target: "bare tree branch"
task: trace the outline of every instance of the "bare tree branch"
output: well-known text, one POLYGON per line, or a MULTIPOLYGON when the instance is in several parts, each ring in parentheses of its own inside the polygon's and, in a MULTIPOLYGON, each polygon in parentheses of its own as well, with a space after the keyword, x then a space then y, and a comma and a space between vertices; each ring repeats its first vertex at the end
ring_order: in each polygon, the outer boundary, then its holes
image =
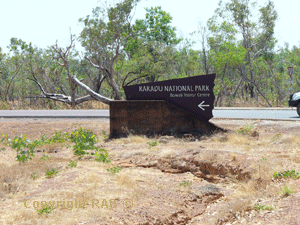
POLYGON ((77 76, 72 76, 72 81, 82 88, 86 91, 87 91, 87 93, 95 99, 100 101, 106 104, 109 104, 112 99, 105 97, 97 93, 92 90, 86 85, 78 80, 76 77, 77 76))

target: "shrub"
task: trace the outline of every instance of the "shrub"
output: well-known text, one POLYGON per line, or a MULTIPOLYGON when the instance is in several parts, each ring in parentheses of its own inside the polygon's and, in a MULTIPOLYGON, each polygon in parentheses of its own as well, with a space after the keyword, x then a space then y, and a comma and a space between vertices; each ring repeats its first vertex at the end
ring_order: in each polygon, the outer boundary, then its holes
POLYGON ((45 173, 46 178, 51 178, 57 175, 58 171, 59 173, 58 169, 52 168, 54 169, 49 170, 48 168, 45 173))
POLYGON ((67 139, 68 141, 70 137, 68 133, 64 133, 62 134, 60 130, 59 132, 55 132, 50 139, 46 140, 45 141, 46 144, 59 143, 63 143, 67 141, 67 139))
POLYGON ((109 135, 108 133, 107 135, 105 131, 102 131, 103 138, 106 139, 110 136, 109 135))
POLYGON ((121 171, 122 169, 122 167, 118 166, 116 167, 108 168, 107 171, 112 174, 115 174, 121 171))
POLYGON ((95 145, 97 141, 95 134, 90 130, 89 129, 83 130, 83 128, 81 128, 78 130, 76 129, 75 131, 71 133, 70 137, 70 141, 75 143, 74 147, 73 145, 74 154, 77 155, 82 156, 86 154, 90 154, 85 150, 96 150, 98 149, 95 145))
POLYGON ((270 210, 270 211, 274 209, 274 207, 272 206, 261 205, 257 203, 256 203, 253 208, 256 210, 270 210))
POLYGON ((75 167, 77 166, 77 162, 75 161, 70 161, 69 165, 68 165, 70 168, 75 167))
POLYGON ((34 173, 31 173, 31 176, 33 180, 38 179, 36 178, 40 178, 39 177, 36 172, 32 172, 34 173))
POLYGON ((158 145, 157 141, 151 141, 153 142, 148 142, 146 143, 150 146, 147 148, 151 149, 153 147, 158 145))
POLYGON ((293 192, 292 188, 291 188, 287 186, 283 187, 283 189, 281 191, 282 197, 286 197, 290 196, 293 192))
MULTIPOLYGON (((9 146, 11 141, 8 137, 8 136, 3 134, 0 136, 4 137, 0 139, 0 143, 2 143, 4 145, 9 146)), ((2 151, 6 150, 5 149, 3 146, 0 150, 2 151)))
POLYGON ((280 172, 275 172, 273 175, 274 178, 296 178, 296 179, 300 178, 300 177, 299 173, 294 170, 286 170, 288 171, 280 172))
POLYGON ((187 187, 192 185, 192 181, 186 181, 184 180, 181 184, 180 182, 180 186, 182 186, 187 187))
POLYGON ((37 210, 39 215, 41 215, 45 213, 50 214, 54 209, 55 208, 48 205, 46 206, 41 209, 35 209, 37 210))
POLYGON ((40 159, 45 161, 51 158, 50 157, 49 155, 48 155, 43 155, 40 159))
MULTIPOLYGON (((31 156, 35 156, 34 153, 34 149, 39 146, 46 144, 63 143, 69 141, 74 142, 73 148, 74 154, 79 156, 80 160, 84 155, 88 154, 95 155, 95 160, 102 162, 109 163, 110 161, 108 158, 108 152, 104 149, 100 149, 97 147, 95 145, 98 141, 94 133, 90 129, 86 129, 80 128, 71 133, 72 134, 67 133, 55 132, 49 140, 44 133, 40 140, 36 140, 32 142, 26 138, 26 135, 22 135, 19 137, 15 136, 13 140, 8 139, 7 135, 1 135, 5 137, 0 138, 0 143, 4 143, 6 145, 11 145, 12 148, 17 150, 17 161, 25 162, 29 159, 32 160, 31 156), (86 152, 89 150, 93 150, 96 152, 86 152)), ((49 159, 49 156, 43 155, 40 160, 45 160, 49 159)), ((67 142, 66 147, 71 147, 67 142)), ((5 150, 2 147, 0 150, 5 150)))
POLYGON ((95 161, 106 163, 110 163, 111 162, 109 158, 108 159, 108 154, 107 150, 103 149, 97 149, 95 153, 95 161))
POLYGON ((35 156, 33 153, 33 151, 38 144, 38 141, 35 141, 31 143, 28 139, 27 141, 26 135, 22 135, 19 137, 15 136, 14 138, 11 142, 11 146, 12 148, 17 150, 17 157, 16 155, 17 161, 25 162, 29 159, 32 160, 31 156, 35 156))
POLYGON ((240 134, 248 135, 252 133, 251 132, 254 128, 254 126, 252 125, 246 125, 244 126, 238 130, 236 132, 240 134))

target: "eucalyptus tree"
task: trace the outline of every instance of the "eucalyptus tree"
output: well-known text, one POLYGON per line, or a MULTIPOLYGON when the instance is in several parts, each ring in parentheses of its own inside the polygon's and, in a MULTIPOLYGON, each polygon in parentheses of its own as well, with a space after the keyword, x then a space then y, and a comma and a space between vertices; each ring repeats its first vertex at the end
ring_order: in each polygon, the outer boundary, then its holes
POLYGON ((11 68, 12 66, 13 65, 9 65, 12 63, 8 55, 4 53, 2 53, 2 49, 0 47, 0 96, 1 100, 7 102, 8 100, 9 92, 12 86, 12 84, 14 80, 19 73, 20 72, 20 68, 16 65, 15 69, 11 68))
POLYGON ((208 26, 213 36, 211 38, 210 47, 214 49, 218 48, 220 41, 220 37, 233 39, 245 49, 246 53, 243 64, 235 68, 241 77, 237 87, 238 89, 241 85, 241 81, 244 81, 248 83, 251 97, 255 97, 254 87, 267 102, 271 107, 271 104, 259 87, 259 78, 254 73, 254 64, 256 60, 264 55, 268 52, 273 52, 276 41, 274 37, 274 33, 275 23, 278 16, 273 2, 269 0, 265 6, 260 6, 257 9, 257 3, 250 0, 229 0, 228 2, 224 3, 220 1, 213 17, 209 19, 208 26), (220 29, 221 25, 229 29, 220 29))
POLYGON ((115 69, 119 59, 125 57, 125 49, 127 45, 127 40, 133 36, 135 32, 134 31, 131 23, 133 15, 133 10, 139 0, 123 0, 112 6, 104 6, 93 8, 92 14, 78 20, 85 26, 80 34, 79 39, 82 45, 85 49, 85 59, 89 61, 90 65, 98 70, 97 78, 98 88, 104 80, 109 84, 113 91, 116 99, 122 99, 119 87, 116 81, 119 79, 115 69))
POLYGON ((287 79, 290 79, 288 75, 288 71, 287 67, 293 67, 293 76, 292 74, 293 83, 292 87, 295 91, 299 91, 300 87, 300 47, 294 46, 290 47, 292 48, 290 49, 288 44, 287 43, 284 47, 280 48, 278 56, 280 62, 278 66, 278 70, 282 73, 283 76, 287 77, 287 79))
POLYGON ((171 14, 163 10, 159 5, 158 7, 156 7, 146 8, 146 10, 145 19, 141 19, 136 21, 136 25, 141 32, 139 33, 139 37, 143 38, 143 40, 147 43, 152 42, 156 42, 163 43, 166 45, 179 44, 180 40, 176 35, 176 28, 172 26, 171 27, 172 18, 171 14))
POLYGON ((10 38, 9 52, 6 62, 7 70, 10 74, 13 74, 10 79, 11 84, 13 89, 14 88, 16 89, 12 90, 14 96, 16 96, 18 100, 23 100, 29 95, 31 90, 34 89, 28 79, 32 73, 41 73, 40 66, 42 65, 42 61, 40 57, 41 51, 35 47, 33 47, 31 41, 28 45, 25 41, 15 38, 10 38))
POLYGON ((137 19, 133 27, 136 32, 136 35, 128 40, 126 49, 125 49, 129 59, 126 66, 127 72, 125 79, 130 80, 123 83, 128 84, 134 81, 137 81, 142 79, 146 81, 153 82, 163 78, 171 78, 171 74, 176 60, 176 45, 182 40, 176 36, 176 27, 171 26, 172 16, 160 7, 146 8, 145 19, 137 19))
MULTIPOLYGON (((74 46, 74 42, 75 40, 72 34, 70 37, 70 43, 67 47, 63 48, 58 46, 57 41, 55 45, 50 47, 50 51, 52 55, 54 61, 62 68, 60 76, 61 76, 61 80, 66 80, 68 84, 67 91, 67 95, 64 91, 64 94, 60 93, 58 94, 53 92, 47 92, 36 76, 32 74, 33 78, 30 78, 30 80, 34 81, 39 87, 41 91, 42 97, 47 98, 65 103, 71 105, 72 108, 75 108, 75 106, 82 103, 86 101, 94 100, 98 100, 108 104, 111 99, 105 97, 91 90, 88 86, 83 83, 77 78, 78 72, 74 70, 72 63, 77 60, 71 59, 75 57, 72 53, 74 46), (87 92, 87 95, 80 97, 76 95, 76 91, 78 86, 87 92)), ((59 89, 62 91, 62 88, 59 89)))

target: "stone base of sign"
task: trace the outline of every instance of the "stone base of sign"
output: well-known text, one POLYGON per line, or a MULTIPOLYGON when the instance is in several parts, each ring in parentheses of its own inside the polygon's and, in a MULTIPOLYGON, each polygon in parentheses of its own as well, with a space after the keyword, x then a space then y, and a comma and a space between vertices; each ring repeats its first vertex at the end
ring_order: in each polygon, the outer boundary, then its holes
POLYGON ((180 136, 186 134, 198 134, 196 135, 210 134, 216 131, 224 131, 224 130, 207 121, 203 120, 197 116, 190 113, 168 102, 159 100, 133 100, 129 101, 110 101, 110 138, 126 137, 130 134, 157 135, 176 135, 180 136))

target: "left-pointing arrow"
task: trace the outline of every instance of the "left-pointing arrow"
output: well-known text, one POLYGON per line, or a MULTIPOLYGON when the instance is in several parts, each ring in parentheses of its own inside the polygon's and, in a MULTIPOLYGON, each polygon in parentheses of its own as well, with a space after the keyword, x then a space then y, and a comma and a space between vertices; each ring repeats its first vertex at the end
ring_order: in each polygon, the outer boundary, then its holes
POLYGON ((202 105, 206 102, 204 101, 203 101, 197 106, 204 111, 205 109, 202 107, 209 107, 209 105, 202 105))

